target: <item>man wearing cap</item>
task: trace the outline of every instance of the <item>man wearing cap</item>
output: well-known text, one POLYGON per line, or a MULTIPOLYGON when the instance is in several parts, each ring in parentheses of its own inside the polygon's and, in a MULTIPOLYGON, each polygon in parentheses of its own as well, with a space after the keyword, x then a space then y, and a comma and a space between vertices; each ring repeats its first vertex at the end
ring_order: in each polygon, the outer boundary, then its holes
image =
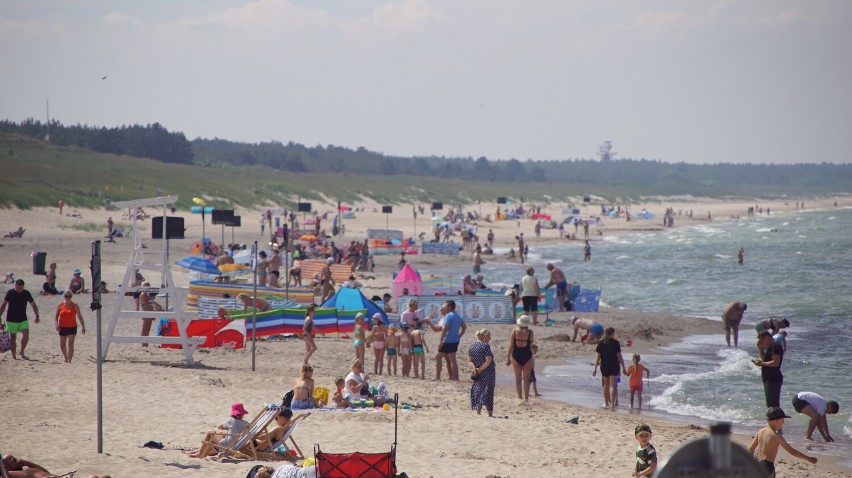
POLYGON ((27 303, 29 303, 35 315, 34 323, 38 324, 40 320, 38 309, 32 296, 28 290, 24 289, 25 282, 21 279, 16 279, 14 288, 7 291, 0 309, 0 319, 7 306, 9 307, 5 326, 6 332, 10 334, 11 342, 11 350, 13 359, 17 361, 16 349, 17 345, 16 336, 19 332, 22 336, 20 354, 23 359, 27 359, 25 352, 29 337, 29 325, 26 310, 27 303))
POLYGON ((760 353, 760 360, 753 360, 753 364, 761 368, 761 375, 764 387, 765 397, 766 403, 768 407, 778 407, 780 404, 780 395, 783 382, 783 375, 781 372, 781 367, 784 352, 781 344, 774 341, 771 333, 767 331, 763 331, 758 334, 757 347, 760 353))
POLYGON ((829 432, 826 414, 837 414, 839 411, 839 404, 835 401, 827 401, 821 396, 815 393, 805 391, 799 393, 793 398, 792 403, 796 412, 807 415, 810 419, 806 432, 805 439, 812 440, 813 429, 817 429, 822 435, 826 442, 832 442, 834 441, 829 432))
POLYGON ((761 466, 766 471, 768 478, 775 478, 775 462, 779 447, 783 447, 789 454, 813 464, 817 464, 817 458, 806 455, 793 448, 778 431, 783 428, 785 418, 791 418, 779 407, 771 407, 766 411, 767 426, 758 431, 753 440, 749 448, 749 453, 753 455, 758 459, 761 466))
POLYGON ((731 343, 731 332, 733 332, 734 346, 738 347, 738 329, 744 313, 747 309, 747 303, 735 301, 727 305, 723 312, 722 317, 723 324, 725 331, 725 335, 727 346, 730 347, 731 343))

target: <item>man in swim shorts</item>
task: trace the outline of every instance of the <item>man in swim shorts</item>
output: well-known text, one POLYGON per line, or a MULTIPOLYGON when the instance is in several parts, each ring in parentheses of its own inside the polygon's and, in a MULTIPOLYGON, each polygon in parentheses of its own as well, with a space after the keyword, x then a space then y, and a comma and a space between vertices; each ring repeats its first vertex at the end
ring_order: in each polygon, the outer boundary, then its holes
POLYGON ((588 333, 580 340, 586 344, 595 344, 601 340, 604 334, 604 326, 590 319, 582 318, 572 317, 571 322, 574 327, 574 334, 572 340, 575 342, 580 329, 584 330, 588 333))
POLYGON ((738 333, 739 325, 747 308, 747 303, 735 301, 727 305, 723 312, 722 317, 723 324, 725 331, 725 335, 727 346, 730 347, 731 332, 733 332, 734 342, 734 346, 738 347, 738 333))
POLYGON ((565 312, 565 303, 568 298, 568 283, 564 273, 561 269, 555 267, 552 263, 548 263, 546 267, 551 274, 550 281, 543 287, 546 289, 555 284, 557 288, 557 299, 559 306, 558 312, 565 312))
POLYGON ((21 358, 26 359, 25 351, 29 338, 29 325, 26 310, 27 303, 29 303, 35 315, 35 323, 38 324, 40 320, 39 312, 35 302, 32 296, 28 290, 24 289, 24 280, 20 279, 16 279, 14 288, 7 291, 0 309, 0 318, 8 306, 8 312, 6 318, 6 331, 11 335, 11 349, 13 360, 17 360, 17 344, 16 337, 19 332, 22 336, 20 352, 21 358))
POLYGON ((447 300, 441 308, 441 312, 445 314, 439 326, 441 333, 439 349, 436 355, 436 381, 440 380, 442 364, 442 359, 447 361, 447 365, 448 373, 450 380, 459 381, 458 366, 456 355, 460 341, 466 330, 466 325, 462 317, 455 312, 456 305, 454 300, 447 300))

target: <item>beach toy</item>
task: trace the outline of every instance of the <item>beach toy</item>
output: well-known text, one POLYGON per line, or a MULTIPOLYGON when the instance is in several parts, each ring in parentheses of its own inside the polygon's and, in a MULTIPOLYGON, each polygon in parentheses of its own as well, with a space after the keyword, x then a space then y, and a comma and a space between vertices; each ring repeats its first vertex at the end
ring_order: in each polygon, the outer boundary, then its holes
POLYGON ((390 405, 387 403, 385 403, 382 408, 385 412, 386 411, 390 410, 390 405))
POLYGON ((307 468, 315 465, 316 462, 314 458, 308 457, 306 458, 305 458, 302 464, 302 468, 307 468))
POLYGON ((547 319, 545 322, 545 325, 547 326, 551 326, 555 323, 554 322, 552 319, 547 319))
POLYGON ((628 347, 632 346, 633 342, 633 340, 632 339, 628 339, 626 340, 626 344, 628 347))

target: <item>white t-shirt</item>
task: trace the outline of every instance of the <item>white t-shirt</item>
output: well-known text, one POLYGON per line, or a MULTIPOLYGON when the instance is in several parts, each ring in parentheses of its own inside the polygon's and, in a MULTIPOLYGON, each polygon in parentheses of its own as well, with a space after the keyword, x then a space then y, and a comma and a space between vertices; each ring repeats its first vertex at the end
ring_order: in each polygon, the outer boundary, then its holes
POLYGON ((237 435, 241 434, 245 429, 249 425, 247 421, 232 417, 228 419, 223 423, 224 427, 228 428, 228 436, 227 436, 221 440, 220 445, 227 446, 231 444, 237 437, 237 435))
POLYGON ((401 314, 401 319, 400 319, 402 323, 408 323, 411 329, 421 318, 417 312, 413 312, 409 310, 407 310, 401 314))
POLYGON ((821 416, 825 414, 827 406, 827 402, 824 398, 817 394, 812 392, 800 392, 797 396, 798 399, 805 401, 813 407, 814 407, 818 415, 821 416))
POLYGON ((526 297, 533 296, 537 297, 538 295, 536 291, 537 281, 536 277, 531 275, 526 275, 521 279, 522 297, 526 297))
POLYGON ((360 396, 360 390, 363 383, 363 375, 356 374, 355 372, 351 372, 345 377, 344 392, 344 397, 347 398, 353 397, 359 400, 360 396), (349 381, 353 381, 357 384, 355 390, 350 389, 349 381))

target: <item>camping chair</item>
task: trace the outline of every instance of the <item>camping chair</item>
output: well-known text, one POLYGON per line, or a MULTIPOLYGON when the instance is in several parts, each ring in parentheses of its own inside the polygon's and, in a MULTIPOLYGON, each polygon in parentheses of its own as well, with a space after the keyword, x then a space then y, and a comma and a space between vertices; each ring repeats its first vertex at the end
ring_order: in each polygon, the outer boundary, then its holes
MULTIPOLYGON (((397 475, 396 461, 396 451, 399 407, 395 407, 394 416, 394 442, 389 453, 363 453, 359 452, 338 454, 331 454, 320 451, 319 443, 315 445, 314 453, 318 478, 393 478, 397 475)), ((394 403, 399 404, 398 393, 394 398, 394 403)))
POLYGON ((280 411, 280 407, 276 406, 270 406, 263 409, 249 424, 243 432, 238 435, 229 435, 237 437, 229 445, 225 446, 218 443, 208 442, 209 445, 218 452, 219 458, 224 458, 242 460, 252 459, 258 460, 258 451, 255 447, 255 439, 261 434, 266 431, 267 427, 271 424, 280 411))
POLYGON ((301 422, 311 414, 309 413, 304 413, 293 418, 287 425, 286 430, 279 443, 286 445, 287 440, 289 439, 293 447, 290 456, 285 456, 277 452, 256 452, 257 459, 260 459, 272 461, 280 461, 284 458, 291 460, 296 460, 305 458, 295 440, 292 436, 292 434, 301 422))

